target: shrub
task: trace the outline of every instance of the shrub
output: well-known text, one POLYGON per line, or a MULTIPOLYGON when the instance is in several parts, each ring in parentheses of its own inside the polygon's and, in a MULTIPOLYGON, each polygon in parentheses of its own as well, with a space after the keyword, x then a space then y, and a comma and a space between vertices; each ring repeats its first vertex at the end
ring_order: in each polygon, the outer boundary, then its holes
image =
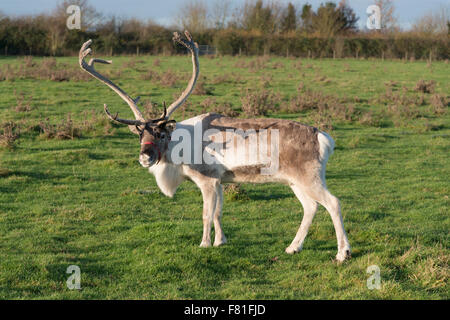
POLYGON ((232 76, 233 75, 224 73, 216 76, 209 82, 214 85, 224 83, 229 83, 233 81, 232 76))
POLYGON ((251 199, 250 198, 247 192, 242 188, 240 184, 226 184, 224 188, 224 194, 227 200, 232 201, 247 200, 251 199))
POLYGON ((155 103, 153 103, 149 100, 147 100, 143 102, 142 107, 142 111, 145 119, 154 119, 158 118, 162 115, 163 111, 163 108, 158 108, 157 104, 155 103))
POLYGON ((214 112, 222 115, 231 117, 235 117, 239 116, 239 112, 235 110, 234 111, 232 104, 227 102, 221 103, 217 103, 216 99, 212 98, 207 98, 200 104, 202 107, 202 113, 210 112, 214 112))
POLYGON ((275 98, 273 94, 267 90, 264 89, 256 92, 252 92, 247 88, 244 95, 241 99, 242 107, 243 112, 248 116, 256 116, 267 115, 269 111, 274 110, 274 102, 275 98))
POLYGON ((28 97, 28 101, 25 101, 25 96, 23 92, 19 93, 18 95, 14 89, 14 94, 16 98, 16 105, 13 109, 17 112, 28 112, 32 110, 34 108, 31 106, 32 96, 30 96, 28 97))
POLYGON ((51 124, 48 118, 40 122, 39 126, 43 137, 47 139, 57 139, 61 140, 78 138, 81 137, 82 128, 74 123, 71 117, 70 112, 67 116, 67 119, 63 119, 60 123, 56 124, 51 124))
POLYGON ((170 69, 169 69, 161 75, 159 79, 160 83, 163 87, 175 87, 176 82, 178 81, 178 77, 175 72, 174 72, 170 69))
POLYGON ((201 80, 197 82, 194 89, 192 93, 194 95, 212 95, 213 93, 213 88, 209 87, 205 87, 204 82, 205 81, 201 80))
MULTIPOLYGON (((287 109, 283 110, 294 113, 310 110, 319 109, 327 109, 333 105, 339 104, 339 100, 335 97, 322 94, 321 92, 309 90, 305 90, 291 99, 287 109)), ((302 83, 301 83, 297 91, 302 91, 304 87, 302 83)))
POLYGON ((433 93, 435 88, 436 82, 433 80, 428 81, 424 80, 419 80, 416 84, 414 88, 414 91, 416 91, 424 93, 433 93))
POLYGON ((213 111, 220 114, 230 117, 235 117, 239 116, 239 112, 233 109, 233 107, 231 103, 225 102, 224 103, 218 104, 214 107, 213 111))
POLYGON ((153 63, 153 66, 158 67, 160 66, 161 62, 162 61, 158 58, 156 58, 153 63))
POLYGON ((0 145, 9 149, 14 149, 16 141, 19 138, 20 134, 20 129, 17 123, 10 121, 6 122, 5 122, 0 125, 0 145))
POLYGON ((437 94, 433 94, 435 95, 432 95, 430 100, 432 108, 432 112, 436 115, 444 115, 447 111, 447 109, 449 105, 449 99, 448 99, 443 95, 437 94))
POLYGON ((263 74, 260 78, 261 87, 266 88, 270 87, 273 80, 273 76, 270 74, 263 74))
POLYGON ((375 127, 380 127, 382 123, 382 120, 380 116, 375 115, 372 111, 367 111, 369 112, 364 112, 359 118, 359 123, 363 125, 375 127))
POLYGON ((150 70, 141 76, 142 80, 159 81, 160 81, 160 77, 159 73, 153 70, 150 70))

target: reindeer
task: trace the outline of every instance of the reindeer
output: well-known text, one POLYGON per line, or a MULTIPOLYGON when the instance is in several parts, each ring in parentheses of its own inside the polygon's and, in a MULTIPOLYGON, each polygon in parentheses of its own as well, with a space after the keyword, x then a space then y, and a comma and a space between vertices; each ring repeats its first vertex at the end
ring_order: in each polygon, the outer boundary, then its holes
POLYGON ((315 128, 292 121, 266 118, 246 119, 228 117, 213 113, 204 114, 179 122, 170 119, 171 115, 184 103, 194 89, 199 73, 198 46, 193 40, 189 32, 185 30, 186 40, 175 31, 173 40, 188 49, 192 55, 193 72, 187 87, 177 99, 167 109, 164 102, 164 111, 161 117, 156 119, 145 119, 137 105, 139 98, 133 99, 123 90, 93 68, 95 62, 108 64, 112 61, 93 58, 87 63, 83 60, 91 51, 91 39, 82 45, 79 55, 79 62, 82 69, 105 84, 118 94, 129 106, 134 114, 135 120, 122 119, 110 113, 106 104, 103 109, 111 120, 128 126, 131 131, 139 136, 140 144, 139 163, 154 175, 159 188, 165 196, 173 197, 178 186, 185 180, 190 180, 196 184, 201 191, 203 199, 203 235, 200 247, 210 247, 212 223, 215 230, 214 247, 227 243, 221 224, 223 197, 222 183, 260 183, 275 182, 289 185, 303 206, 304 215, 297 233, 291 244, 285 250, 289 255, 300 251, 319 204, 325 207, 332 219, 336 234, 338 251, 335 259, 340 262, 350 257, 350 246, 344 229, 339 200, 328 191, 325 182, 325 169, 329 156, 333 153, 334 141, 328 134, 315 128), (265 157, 255 157, 259 150, 269 149, 264 143, 264 139, 255 138, 255 132, 265 132, 266 139, 278 138, 275 144, 271 143, 270 154, 279 156, 268 161, 265 157), (179 141, 181 136, 179 132, 192 136, 199 135, 202 139, 184 149, 180 148, 186 141, 179 141), (192 154, 208 157, 209 161, 192 161, 192 154), (262 170, 276 162, 275 170, 268 173, 262 170), (177 155, 182 154, 184 161, 174 161, 177 155), (236 139, 242 136, 238 131, 245 134, 236 147, 236 139), (253 149, 247 147, 253 140, 253 149), (211 148, 213 142, 220 148, 211 148), (250 156, 253 161, 246 161, 250 156), (228 145, 235 146, 232 150, 228 145))

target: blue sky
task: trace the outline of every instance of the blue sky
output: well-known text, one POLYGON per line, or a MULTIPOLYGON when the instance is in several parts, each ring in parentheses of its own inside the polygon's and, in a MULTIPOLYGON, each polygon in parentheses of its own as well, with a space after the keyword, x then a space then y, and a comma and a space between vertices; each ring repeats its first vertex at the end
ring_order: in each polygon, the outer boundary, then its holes
MULTIPOLYGON (((134 17, 145 20, 149 18, 161 24, 168 25, 174 22, 180 6, 187 0, 98 0, 89 0, 90 4, 94 6, 98 11, 106 15, 116 15, 122 17, 134 17)), ((431 10, 436 11, 443 6, 450 6, 450 0, 394 0, 396 8, 396 13, 400 26, 407 29, 416 19, 431 10)), ((48 12, 52 10, 59 1, 57 0, 0 0, 0 11, 8 15, 29 15, 48 12)), ((360 18, 360 24, 365 23, 367 16, 365 12, 367 7, 375 2, 372 0, 348 0, 349 4, 360 18)), ((286 3, 291 2, 301 7, 307 1, 315 7, 327 0, 279 0, 280 3, 286 3)), ((245 2, 245 0, 231 0, 235 6, 245 2)))

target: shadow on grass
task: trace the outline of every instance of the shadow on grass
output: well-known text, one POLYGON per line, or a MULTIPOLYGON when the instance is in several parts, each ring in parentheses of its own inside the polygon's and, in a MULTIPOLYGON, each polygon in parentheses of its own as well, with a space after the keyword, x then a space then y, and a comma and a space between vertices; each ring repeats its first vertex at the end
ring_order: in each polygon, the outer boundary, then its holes
MULTIPOLYGON (((254 201, 261 200, 267 200, 282 199, 295 197, 294 193, 292 192, 278 191, 274 191, 272 190, 269 192, 261 190, 257 190, 253 191, 248 189, 247 193, 250 200, 256 200, 254 201)), ((242 205, 246 205, 244 201, 242 205)))
POLYGON ((93 153, 89 152, 88 154, 88 158, 92 160, 103 160, 108 159, 111 157, 105 154, 95 153, 93 153))
MULTIPOLYGON (((61 175, 49 174, 37 171, 23 171, 11 170, 6 177, 0 177, 0 181, 3 179, 14 179, 14 177, 26 177, 30 178, 34 180, 45 181, 54 181, 65 177, 61 175)), ((7 187, 1 186, 0 184, 0 193, 9 194, 16 193, 23 190, 23 182, 18 180, 16 184, 11 184, 7 187)), ((30 181, 27 181, 26 184, 30 184, 30 181)))
POLYGON ((376 221, 377 220, 382 220, 388 217, 390 217, 393 215, 385 212, 375 211, 368 211, 367 214, 369 214, 372 219, 372 220, 376 221))
POLYGON ((62 175, 50 174, 42 172, 36 171, 19 171, 13 170, 11 174, 10 173, 11 177, 13 175, 27 177, 34 179, 40 180, 59 179, 64 178, 64 176, 62 175))
POLYGON ((356 178, 367 177, 367 173, 363 173, 359 174, 354 172, 356 171, 327 171, 326 178, 327 180, 336 179, 336 180, 345 179, 356 178), (337 173, 332 173, 335 172, 337 173))

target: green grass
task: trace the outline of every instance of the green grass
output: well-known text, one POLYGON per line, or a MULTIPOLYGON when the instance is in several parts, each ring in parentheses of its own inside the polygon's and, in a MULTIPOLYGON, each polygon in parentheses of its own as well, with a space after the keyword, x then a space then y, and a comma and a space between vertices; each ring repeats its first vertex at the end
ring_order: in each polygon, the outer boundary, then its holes
MULTIPOLYGON (((329 214, 321 207, 313 222, 302 252, 293 256, 283 253, 295 235, 302 216, 302 206, 287 186, 273 184, 241 186, 247 192, 243 200, 225 198, 222 223, 229 243, 219 248, 199 249, 202 232, 201 195, 193 183, 184 182, 173 199, 164 197, 157 187, 154 178, 137 163, 139 148, 138 139, 125 128, 114 126, 111 134, 104 134, 101 128, 73 140, 46 139, 32 130, 23 129, 14 149, 0 148, 0 298, 9 299, 449 299, 449 147, 450 123, 449 112, 439 117, 430 112, 429 94, 425 94, 426 103, 419 107, 422 116, 405 119, 395 125, 388 116, 381 126, 362 125, 357 121, 333 121, 332 135, 338 145, 328 164, 327 177, 328 187, 341 201, 345 227, 353 250, 352 259, 340 265, 332 261, 337 251, 334 229, 329 214), (78 265, 81 270, 81 290, 69 290, 66 285, 68 265, 78 265), (369 290, 365 284, 370 275, 365 270, 371 265, 379 265, 381 273, 381 290, 369 290)), ((436 92, 446 95, 450 92, 450 65, 437 61, 430 67, 424 62, 349 60, 303 60, 302 70, 295 69, 296 59, 272 58, 264 68, 255 72, 235 66, 237 61, 249 61, 253 58, 231 58, 208 59, 201 57, 200 63, 205 85, 211 88, 217 102, 230 102, 237 110, 245 88, 260 88, 261 74, 273 75, 269 89, 282 95, 285 102, 295 95, 300 81, 306 88, 352 100, 356 95, 361 102, 354 103, 357 110, 381 113, 388 106, 371 101, 385 91, 384 83, 392 80, 407 88, 409 95, 415 95, 412 89, 419 79, 436 80, 436 92), (210 84, 211 79, 223 73, 239 74, 242 81, 210 84), (276 62, 281 62, 285 67, 270 68, 276 62), (318 75, 327 77, 330 81, 317 80, 318 75)), ((81 121, 85 110, 97 110, 100 118, 103 102, 124 118, 133 114, 117 95, 97 81, 56 81, 18 78, 0 82, 0 122, 11 121, 34 125, 45 118, 54 123, 60 122, 69 111, 76 121, 81 121), (31 112, 16 112, 14 90, 33 97, 31 112)), ((121 76, 111 77, 133 97, 171 102, 185 84, 181 80, 176 88, 165 88, 140 77, 149 69, 160 71, 169 69, 189 75, 191 68, 188 57, 139 57, 134 68, 122 67, 132 57, 115 57, 112 67, 98 66, 99 70, 122 70, 121 76), (157 58, 161 61, 159 67, 152 64, 157 58)), ((314 125, 314 112, 304 112, 298 114, 274 113, 269 116, 288 118, 314 125)), ((190 97, 189 113, 196 114, 206 96, 190 97)), ((7 64, 17 67, 23 63, 23 58, 0 58, 0 69, 7 64)), ((77 57, 57 59, 77 68, 77 57)))

